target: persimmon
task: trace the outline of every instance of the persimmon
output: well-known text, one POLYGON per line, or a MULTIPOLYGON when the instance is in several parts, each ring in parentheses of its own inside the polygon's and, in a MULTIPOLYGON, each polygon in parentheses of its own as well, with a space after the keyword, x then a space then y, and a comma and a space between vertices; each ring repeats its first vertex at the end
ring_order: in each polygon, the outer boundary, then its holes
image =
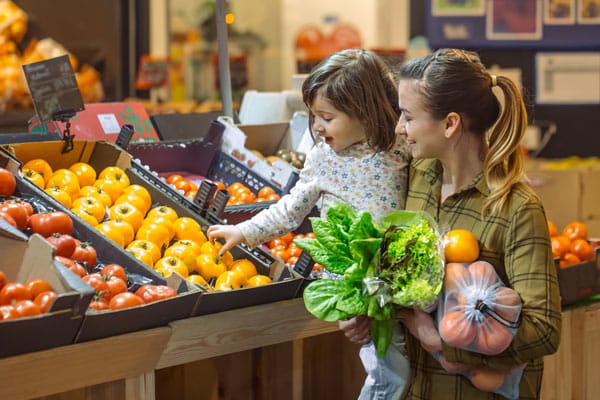
POLYGON ((447 263, 445 266, 444 283, 443 287, 446 294, 456 290, 467 285, 470 279, 470 277, 465 266, 461 263, 447 263))
POLYGON ((445 262, 451 262, 468 263, 475 261, 479 256, 479 246, 478 241, 474 234, 470 231, 465 229, 453 229, 443 236, 445 262))
POLYGON ((475 338, 478 331, 478 326, 467 318, 466 314, 462 311, 453 311, 445 314, 439 324, 439 332, 442 339, 451 346, 459 348, 464 348, 471 344, 475 338))

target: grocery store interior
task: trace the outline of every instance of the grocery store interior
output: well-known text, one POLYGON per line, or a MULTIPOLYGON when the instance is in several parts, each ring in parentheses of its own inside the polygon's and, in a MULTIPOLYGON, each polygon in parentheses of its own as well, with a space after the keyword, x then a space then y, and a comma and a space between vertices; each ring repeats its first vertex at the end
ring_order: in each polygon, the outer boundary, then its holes
MULTIPOLYGON (((0 399, 76 400, 356 399, 366 376, 358 355, 360 347, 346 339, 336 323, 318 320, 305 309, 302 296, 313 261, 287 238, 252 249, 237 245, 230 253, 232 263, 245 260, 252 265, 258 283, 219 291, 200 265, 201 252, 173 245, 174 240, 204 244, 206 228, 214 223, 245 221, 291 190, 308 151, 308 112, 299 88, 312 67, 337 50, 362 47, 378 53, 394 72, 406 60, 449 46, 476 51, 491 73, 516 80, 526 101, 529 123, 523 144, 528 182, 539 197, 558 235, 574 223, 585 229, 591 257, 566 260, 567 250, 555 260, 562 299, 562 333, 559 351, 545 358, 541 400, 600 399, 600 382, 595 378, 600 356, 600 63, 600 0, 101 0, 0 0, 0 170, 16 175, 16 186, 5 194, 4 175, 0 173, 1 215, 7 214, 9 199, 19 198, 33 204, 34 213, 60 211, 69 216, 75 246, 93 242, 96 255, 85 266, 119 264, 127 269, 126 292, 147 284, 169 286, 174 295, 128 310, 87 309, 99 296, 92 283, 74 282, 76 265, 56 265, 58 243, 38 239, 30 214, 26 222, 0 220, 1 269, 10 282, 41 277, 57 288, 58 299, 44 315, 8 321, 4 310, 0 316, 0 399), (143 198, 132 193, 141 187, 148 197, 138 218, 131 209, 111 207, 143 198), (160 241, 157 259, 147 248, 129 248, 134 239, 160 241), (65 168, 80 176, 74 195, 66 177, 50 175, 65 168), (192 261, 161 269, 153 264, 168 256, 192 261), (109 197, 106 204, 80 191, 86 185, 109 197), (168 227, 151 225, 168 218, 165 207, 175 214, 168 227), (106 222, 132 218, 132 223, 119 228, 106 222), (91 165, 95 175, 84 185, 81 177, 91 165), (121 179, 128 181, 116 190, 109 184, 121 179), (240 182, 248 187, 227 191, 240 182), (97 200, 101 210, 90 208, 97 200)), ((294 233, 306 238, 311 229, 308 220, 294 233)))

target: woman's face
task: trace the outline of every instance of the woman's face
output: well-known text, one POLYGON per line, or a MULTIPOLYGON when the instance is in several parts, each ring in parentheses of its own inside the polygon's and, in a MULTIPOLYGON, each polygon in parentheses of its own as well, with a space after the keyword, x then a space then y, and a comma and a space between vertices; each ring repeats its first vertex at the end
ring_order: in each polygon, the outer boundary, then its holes
POLYGON ((315 99, 311 105, 310 110, 314 117, 312 128, 334 151, 338 152, 347 148, 354 144, 366 141, 366 133, 364 127, 358 120, 339 110, 332 105, 326 98, 319 94, 315 99))
POLYGON ((421 95, 417 89, 419 84, 417 80, 400 80, 399 87, 399 106, 401 111, 401 115, 395 129, 396 133, 405 137, 410 149, 413 158, 440 158, 444 150, 446 150, 448 143, 444 136, 445 130, 445 120, 434 120, 428 110, 426 110, 423 104, 421 95))

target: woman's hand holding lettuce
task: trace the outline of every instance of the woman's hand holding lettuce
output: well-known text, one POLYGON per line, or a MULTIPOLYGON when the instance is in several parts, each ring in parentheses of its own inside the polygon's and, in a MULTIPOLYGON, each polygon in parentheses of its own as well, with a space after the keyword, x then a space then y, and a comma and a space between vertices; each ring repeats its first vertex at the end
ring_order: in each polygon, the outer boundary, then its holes
POLYGON ((424 308, 433 304, 442 287, 443 273, 443 264, 435 222, 425 213, 399 211, 389 214, 375 225, 369 212, 357 212, 346 204, 338 202, 328 209, 326 218, 311 218, 315 239, 304 238, 295 240, 296 245, 306 251, 330 273, 334 274, 335 278, 324 278, 313 281, 305 289, 303 295, 306 308, 317 318, 327 321, 336 321, 359 315, 367 315, 373 318, 371 335, 380 357, 384 355, 391 340, 394 322, 393 305, 424 308))

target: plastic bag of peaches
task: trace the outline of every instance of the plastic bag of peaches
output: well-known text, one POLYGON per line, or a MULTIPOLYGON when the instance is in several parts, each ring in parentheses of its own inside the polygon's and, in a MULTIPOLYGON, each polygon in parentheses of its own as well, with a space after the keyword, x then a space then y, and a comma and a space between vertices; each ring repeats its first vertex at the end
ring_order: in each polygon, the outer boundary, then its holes
MULTIPOLYGON (((438 306, 438 329, 442 340, 450 346, 487 355, 496 355, 507 349, 512 341, 520 322, 522 303, 520 297, 516 291, 504 285, 491 264, 482 260, 469 263, 450 262, 446 264, 442 300, 438 306)), ((481 390, 498 393, 508 398, 517 398, 519 384, 524 366, 505 370, 499 370, 470 367, 464 364, 446 362, 442 355, 437 354, 438 361, 450 372, 459 373, 469 378, 472 384, 481 390)))

